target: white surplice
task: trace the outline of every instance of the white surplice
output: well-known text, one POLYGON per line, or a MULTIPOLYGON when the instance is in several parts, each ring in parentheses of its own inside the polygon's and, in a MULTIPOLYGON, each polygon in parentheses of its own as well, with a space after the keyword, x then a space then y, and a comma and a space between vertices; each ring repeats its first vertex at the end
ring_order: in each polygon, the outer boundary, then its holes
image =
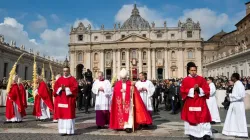
MULTIPOLYGON (((132 102, 133 102, 131 96, 130 97, 130 104, 129 115, 128 122, 125 122, 124 127, 124 129, 131 128, 133 127, 133 120, 132 107, 133 107, 132 102)), ((124 88, 125 92, 122 93, 123 102, 125 102, 125 98, 126 92, 126 83, 122 83, 122 88, 123 90, 124 88)), ((123 107, 124 109, 124 106, 123 107)))
POLYGON ((18 107, 16 103, 14 102, 13 101, 13 105, 15 117, 14 117, 10 119, 5 120, 8 122, 18 122, 22 121, 22 118, 20 112, 18 111, 18 107))
POLYGON ((155 88, 152 82, 148 80, 144 81, 146 82, 138 81, 137 81, 135 85, 139 91, 142 88, 146 88, 147 91, 144 91, 140 92, 140 95, 148 111, 153 111, 152 104, 152 97, 154 93, 155 89, 155 88))
POLYGON ((209 84, 210 90, 210 95, 209 99, 206 100, 207 104, 208 107, 212 118, 212 122, 213 121, 218 123, 222 121, 221 120, 220 117, 217 103, 215 93, 216 95, 216 88, 214 84, 215 83, 211 83, 209 84))
POLYGON ((109 81, 107 80, 102 81, 96 80, 95 81, 93 85, 92 90, 92 91, 96 96, 95 106, 95 110, 109 110, 110 102, 111 96, 110 98, 111 94, 111 85, 109 81), (99 91, 99 87, 100 89, 101 87, 105 90, 103 91, 99 91))
POLYGON ((247 137, 248 137, 248 133, 246 117, 245 112, 244 100, 245 94, 245 88, 241 81, 236 81, 238 82, 235 82, 232 92, 232 94, 229 94, 230 101, 230 105, 227 114, 223 129, 222 134, 230 136, 247 137))

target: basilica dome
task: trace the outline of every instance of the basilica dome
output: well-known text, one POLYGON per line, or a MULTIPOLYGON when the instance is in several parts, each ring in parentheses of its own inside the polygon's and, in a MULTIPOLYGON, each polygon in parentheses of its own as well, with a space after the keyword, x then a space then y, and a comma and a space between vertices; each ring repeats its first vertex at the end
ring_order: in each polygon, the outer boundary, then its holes
POLYGON ((150 28, 150 26, 149 22, 144 19, 140 16, 139 11, 136 6, 136 5, 135 3, 133 10, 132 9, 132 14, 129 19, 126 20, 123 24, 121 28, 122 29, 146 29, 150 28))

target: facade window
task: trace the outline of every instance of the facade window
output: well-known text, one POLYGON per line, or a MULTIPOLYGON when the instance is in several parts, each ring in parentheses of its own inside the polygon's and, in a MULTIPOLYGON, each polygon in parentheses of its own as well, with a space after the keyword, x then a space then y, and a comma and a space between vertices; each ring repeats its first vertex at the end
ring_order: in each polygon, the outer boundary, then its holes
POLYGON ((8 67, 8 63, 4 63, 4 75, 3 73, 4 77, 7 77, 8 67))
POLYGON ((146 51, 143 51, 143 57, 142 57, 144 60, 147 59, 146 54, 147 54, 146 51))
POLYGON ((38 74, 41 75, 41 68, 38 68, 38 74))
POLYGON ((46 80, 47 75, 47 71, 45 69, 44 76, 46 80))
POLYGON ((83 35, 78 35, 78 41, 83 41, 83 35))
POLYGON ((122 52, 122 58, 120 59, 125 60, 125 52, 122 52))
POLYGON ((121 38, 124 38, 125 36, 126 35, 121 35, 121 38))
POLYGON ((16 65, 16 74, 18 74, 19 70, 19 65, 16 65))
POLYGON ((109 60, 111 59, 111 54, 112 53, 108 52, 106 54, 106 59, 109 60))
POLYGON ((148 65, 146 64, 148 63, 143 63, 144 66, 148 65))
POLYGON ((125 63, 122 63, 122 66, 125 66, 125 63))
POLYGON ((26 65, 25 68, 24 79, 27 80, 28 78, 27 79, 28 67, 26 65))
POLYGON ((245 76, 243 74, 243 70, 241 70, 241 74, 240 77, 241 77, 245 76))
POLYGON ((158 33, 157 36, 157 38, 162 38, 162 34, 160 33, 158 33))
POLYGON ((94 36, 94 40, 97 41, 98 40, 98 36, 94 36))
POLYGON ((78 55, 78 61, 82 61, 82 54, 80 52, 78 55))
POLYGON ((187 31, 187 38, 192 38, 192 31, 187 31))
POLYGON ((144 37, 146 37, 146 34, 141 35, 144 37))
POLYGON ((176 58, 176 56, 175 51, 172 51, 171 54, 171 58, 176 58))
POLYGON ((156 54, 158 59, 162 59, 162 52, 161 51, 157 51, 157 53, 156 54))
POLYGON ((175 38, 175 34, 171 34, 171 39, 174 39, 175 38))
POLYGON ((106 40, 111 40, 111 35, 107 35, 106 38, 106 40))
POLYGON ((95 53, 94 56, 94 61, 97 61, 98 59, 98 53, 95 53))
POLYGON ((132 58, 136 58, 136 51, 134 49, 132 52, 132 58))
POLYGON ((190 50, 188 52, 188 58, 191 59, 193 58, 193 52, 194 51, 190 50))

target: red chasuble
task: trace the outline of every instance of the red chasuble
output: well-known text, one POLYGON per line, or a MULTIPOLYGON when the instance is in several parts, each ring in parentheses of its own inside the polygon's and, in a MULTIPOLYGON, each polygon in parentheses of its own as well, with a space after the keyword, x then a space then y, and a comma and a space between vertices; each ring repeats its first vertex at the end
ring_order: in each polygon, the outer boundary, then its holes
POLYGON ((55 82, 54 89, 54 94, 57 106, 55 106, 55 110, 56 116, 58 119, 74 119, 75 117, 75 103, 77 95, 78 89, 78 85, 76 79, 73 77, 72 76, 65 78, 66 77, 61 77, 55 82), (68 87, 70 90, 72 94, 67 96, 65 90, 62 90, 58 95, 57 93, 58 89, 62 86, 60 85, 65 85, 66 89, 68 87))
POLYGON ((26 95, 26 91, 23 85, 24 84, 19 84, 19 89, 22 100, 22 101, 24 108, 27 108, 27 102, 26 95))
POLYGON ((211 122, 211 116, 209 110, 207 106, 206 99, 208 99, 210 95, 210 91, 209 86, 204 78, 200 76, 192 77, 188 76, 182 81, 182 85, 180 89, 181 94, 182 98, 185 102, 181 114, 181 119, 187 122, 191 125, 196 125, 200 123, 204 123, 211 122), (195 84, 198 84, 199 88, 200 88, 203 90, 205 95, 200 97, 196 90, 194 93, 194 97, 193 98, 188 96, 189 92, 190 89, 194 87, 195 84))
MULTIPOLYGON (((110 121, 109 127, 112 129, 124 129, 124 125, 127 121, 128 123, 130 104, 130 94, 131 82, 129 81, 126 82, 126 89, 125 100, 123 103, 122 99, 122 95, 121 91, 122 87, 122 81, 118 81, 115 85, 113 94, 111 106, 110 121)), ((152 120, 140 96, 140 94, 136 87, 134 87, 134 121, 135 127, 139 125, 140 124, 152 124, 152 120)))
POLYGON ((18 113, 19 111, 22 117, 25 116, 25 112, 21 99, 22 101, 21 96, 19 90, 19 88, 17 84, 15 83, 13 84, 12 85, 10 91, 7 96, 6 105, 6 117, 7 119, 11 119, 11 118, 15 117, 15 113, 13 105, 13 101, 16 105, 17 104, 18 109, 18 113))
POLYGON ((50 95, 49 90, 45 82, 43 81, 42 80, 39 84, 38 89, 38 93, 35 97, 34 105, 33 114, 35 116, 42 116, 41 107, 40 108, 41 98, 43 101, 50 110, 51 111, 53 111, 53 103, 50 95))

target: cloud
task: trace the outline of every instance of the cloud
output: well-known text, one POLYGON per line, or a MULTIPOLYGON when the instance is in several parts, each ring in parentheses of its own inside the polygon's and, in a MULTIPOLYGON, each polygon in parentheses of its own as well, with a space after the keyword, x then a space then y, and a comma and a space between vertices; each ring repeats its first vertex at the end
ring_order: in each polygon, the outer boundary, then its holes
POLYGON ((95 27, 92 22, 86 18, 82 18, 84 19, 76 19, 73 25, 75 27, 77 27, 80 22, 82 22, 86 28, 87 26, 88 28, 89 23, 91 25, 91 29, 96 29, 96 25, 95 27))
POLYGON ((0 23, 0 33, 4 35, 5 39, 5 42, 9 43, 11 39, 12 40, 16 41, 17 47, 18 47, 24 44, 27 51, 31 48, 35 51, 39 51, 41 55, 46 54, 46 56, 52 56, 57 59, 64 60, 68 52, 68 46, 67 48, 68 38, 69 40, 68 32, 61 28, 54 30, 47 29, 43 32, 40 35, 39 41, 36 40, 29 37, 27 32, 25 31, 24 30, 24 26, 15 19, 10 17, 6 17, 2 23, 0 23))
POLYGON ((34 32, 38 32, 42 30, 43 29, 47 28, 48 27, 46 18, 41 15, 39 15, 37 16, 38 20, 34 21, 32 21, 29 25, 29 29, 34 32))
MULTIPOLYGON (((233 30, 234 29, 234 25, 238 20, 239 22, 239 14, 241 18, 243 14, 243 12, 241 12, 235 15, 230 18, 227 14, 223 13, 218 13, 208 8, 201 8, 187 9, 183 10, 181 16, 179 17, 168 17, 164 16, 162 11, 149 8, 146 5, 137 7, 139 10, 140 14, 143 18, 151 23, 154 21, 156 25, 162 27, 165 20, 166 22, 167 20, 167 26, 170 27, 177 27, 177 24, 180 19, 183 22, 185 22, 187 18, 192 18, 195 22, 199 21, 201 26, 202 32, 201 34, 204 39, 208 39, 209 38, 213 35, 217 33, 221 30, 225 28, 229 30, 233 30), (233 21, 234 23, 231 22, 233 21)), ((120 22, 122 23, 128 19, 133 8, 133 4, 129 4, 131 5, 123 5, 119 11, 117 13, 115 17, 115 22, 120 22)), ((166 5, 165 4, 164 9, 180 9, 180 7, 173 5, 166 5)))
POLYGON ((198 22, 199 20, 201 27, 201 31, 202 29, 201 36, 206 39, 207 39, 224 28, 229 22, 230 21, 228 15, 224 13, 221 13, 219 14, 212 10, 207 8, 199 8, 195 9, 184 10, 183 14, 184 15, 180 17, 181 21, 185 21, 189 17, 193 19, 193 21, 198 22))
POLYGON ((25 48, 33 48, 34 50, 38 50, 38 46, 36 41, 34 39, 30 39, 27 32, 23 30, 23 26, 24 27, 22 24, 18 23, 16 19, 10 17, 6 17, 2 23, 0 23, 0 33, 4 35, 5 39, 5 42, 9 43, 12 40, 16 41, 17 45, 17 46, 24 45, 27 47, 25 48))
POLYGON ((68 52, 68 48, 67 46, 69 38, 69 36, 67 32, 61 28, 57 28, 56 30, 47 29, 42 33, 40 34, 41 42, 43 49, 46 54, 47 55, 54 56, 59 59, 65 59, 66 56, 68 52), (52 50, 53 48, 53 52, 52 50))
MULTIPOLYGON (((144 5, 145 6, 139 6, 139 7, 137 6, 138 9, 140 13, 141 17, 148 21, 149 21, 150 24, 154 21, 157 27, 158 26, 163 26, 164 20, 163 15, 159 12, 153 9, 151 9, 144 5)), ((130 16, 133 8, 135 6, 132 4, 128 5, 123 5, 121 9, 119 10, 115 16, 115 22, 119 22, 122 23, 126 21, 130 16)))
POLYGON ((55 14, 51 14, 50 17, 55 23, 58 23, 60 21, 59 17, 55 14))

